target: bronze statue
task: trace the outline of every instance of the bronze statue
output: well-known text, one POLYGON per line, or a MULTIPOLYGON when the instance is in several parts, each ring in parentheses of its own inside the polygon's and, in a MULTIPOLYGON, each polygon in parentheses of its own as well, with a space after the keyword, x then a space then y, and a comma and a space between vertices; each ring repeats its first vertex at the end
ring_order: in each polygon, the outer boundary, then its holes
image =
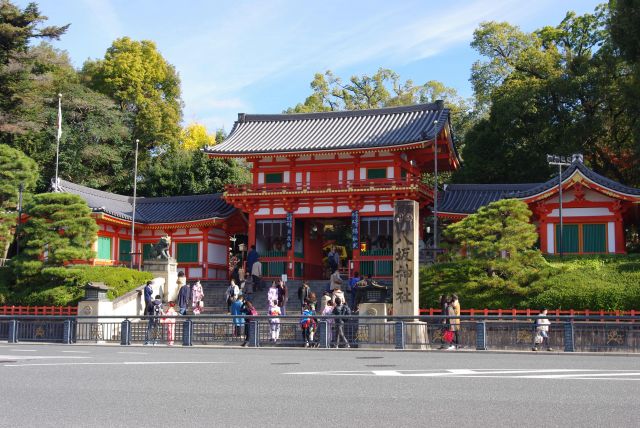
POLYGON ((150 253, 150 257, 153 259, 170 260, 169 249, 171 242, 171 238, 167 235, 163 235, 165 236, 161 237, 158 243, 154 245, 150 253))

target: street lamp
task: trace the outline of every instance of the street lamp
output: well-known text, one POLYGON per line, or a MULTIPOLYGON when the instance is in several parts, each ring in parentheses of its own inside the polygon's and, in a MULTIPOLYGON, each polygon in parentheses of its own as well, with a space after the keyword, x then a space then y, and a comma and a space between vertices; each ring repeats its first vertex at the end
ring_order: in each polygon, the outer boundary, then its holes
POLYGON ((433 242, 434 258, 434 264, 437 258, 436 256, 438 245, 438 228, 437 213, 438 205, 437 207, 438 199, 438 157, 439 153, 437 143, 437 137, 438 135, 437 130, 438 120, 434 120, 434 187, 433 198, 434 202, 433 207, 434 222, 433 220, 434 228, 433 242))
POLYGON ((571 159, 564 156, 552 155, 547 155, 547 161, 549 165, 558 166, 559 173, 558 176, 559 200, 559 216, 560 234, 558 242, 558 251, 561 258, 563 255, 563 213, 562 208, 563 208, 562 185, 562 166, 571 166, 571 159))
POLYGON ((133 193, 132 216, 131 228, 130 259, 130 268, 133 269, 134 267, 134 255, 137 254, 135 244, 135 237, 134 233, 135 223, 136 208, 137 186, 137 169, 138 159, 139 139, 136 139, 135 159, 134 164, 134 182, 133 193))

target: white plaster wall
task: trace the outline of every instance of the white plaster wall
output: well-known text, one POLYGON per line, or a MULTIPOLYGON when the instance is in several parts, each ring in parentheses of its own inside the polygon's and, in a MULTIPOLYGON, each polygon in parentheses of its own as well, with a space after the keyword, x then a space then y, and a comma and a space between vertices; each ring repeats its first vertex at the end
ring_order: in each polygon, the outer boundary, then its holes
POLYGON ((354 170, 348 170, 347 173, 347 180, 352 181, 354 180, 354 170))
POLYGON ((286 211, 282 208, 274 208, 273 210, 273 214, 286 214, 286 211))
POLYGON ((176 235, 185 235, 186 233, 186 229, 176 229, 175 233, 173 234, 176 235))
POLYGON ((615 253, 615 248, 616 244, 615 239, 615 223, 613 222, 608 222, 607 225, 607 237, 608 243, 607 241, 608 252, 611 253, 615 253))
POLYGON ((151 236, 153 235, 153 231, 151 230, 144 230, 138 234, 140 235, 138 236, 151 236))
POLYGON ((366 212, 375 212, 376 210, 376 206, 374 205, 366 205, 359 211, 363 213, 366 212))
POLYGON ((555 252, 555 242, 554 225, 552 224, 547 224, 547 253, 552 254, 555 252))
POLYGON ((308 207, 299 207, 295 212, 295 214, 309 214, 310 212, 310 208, 308 207))
POLYGON ((333 207, 329 206, 317 206, 313 208, 313 213, 333 213, 333 207))
POLYGON ((379 206, 379 210, 382 211, 394 211, 394 209, 392 205, 388 204, 382 204, 379 206))
POLYGON ((340 213, 350 213, 351 211, 351 210, 348 206, 344 206, 342 205, 337 207, 337 212, 340 213))
POLYGON ((296 175, 296 183, 301 184, 302 182, 302 172, 297 172, 296 175))
POLYGON ((394 178, 394 167, 390 166, 391 167, 387 167, 387 178, 394 178))
POLYGON ((585 199, 590 201, 601 202, 609 202, 613 200, 614 199, 601 193, 590 189, 585 190, 585 199))
POLYGON ((339 170, 339 183, 342 183, 343 179, 343 171, 341 170, 339 170))
POLYGON ((361 180, 365 180, 366 178, 366 168, 360 168, 360 178, 361 180))
POLYGON ((189 268, 188 271, 188 278, 201 278, 203 273, 202 268, 189 268))
POLYGON ((270 209, 268 208, 260 208, 256 213, 256 215, 269 215, 270 213, 270 209))
MULTIPOLYGON (((602 207, 596 207, 594 208, 563 208, 563 217, 575 217, 598 216, 606 216, 612 214, 608 208, 602 207)), ((553 209, 549 215, 549 217, 559 217, 559 209, 553 209)))
POLYGON ((217 236, 226 237, 227 235, 225 231, 220 229, 212 229, 209 231, 209 235, 212 236, 217 236))
POLYGON ((258 184, 264 184, 264 173, 260 172, 259 174, 258 172, 258 184))
POLYGON ((283 182, 285 183, 289 183, 290 181, 290 173, 289 171, 285 171, 283 175, 283 182))
POLYGON ((228 247, 220 244, 208 243, 208 263, 226 264, 227 255, 228 247))

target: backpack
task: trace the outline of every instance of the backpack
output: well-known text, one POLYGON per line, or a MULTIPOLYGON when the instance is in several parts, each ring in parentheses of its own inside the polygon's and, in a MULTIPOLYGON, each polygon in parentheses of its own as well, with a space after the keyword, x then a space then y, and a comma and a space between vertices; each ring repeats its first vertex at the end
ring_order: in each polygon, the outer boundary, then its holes
POLYGON ((153 314, 154 316, 158 316, 162 315, 162 310, 161 312, 162 305, 163 304, 159 303, 152 302, 153 306, 153 314))

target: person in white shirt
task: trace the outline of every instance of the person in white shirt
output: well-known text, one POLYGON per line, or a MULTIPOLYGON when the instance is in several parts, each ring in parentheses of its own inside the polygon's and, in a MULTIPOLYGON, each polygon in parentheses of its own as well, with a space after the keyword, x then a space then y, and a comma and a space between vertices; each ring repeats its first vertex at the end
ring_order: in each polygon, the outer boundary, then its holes
POLYGON ((537 352, 538 348, 538 345, 545 346, 549 352, 554 349, 550 347, 549 340, 549 335, 548 335, 550 323, 549 319, 547 317, 547 309, 543 308, 536 320, 536 333, 534 337, 534 344, 532 350, 537 352))

